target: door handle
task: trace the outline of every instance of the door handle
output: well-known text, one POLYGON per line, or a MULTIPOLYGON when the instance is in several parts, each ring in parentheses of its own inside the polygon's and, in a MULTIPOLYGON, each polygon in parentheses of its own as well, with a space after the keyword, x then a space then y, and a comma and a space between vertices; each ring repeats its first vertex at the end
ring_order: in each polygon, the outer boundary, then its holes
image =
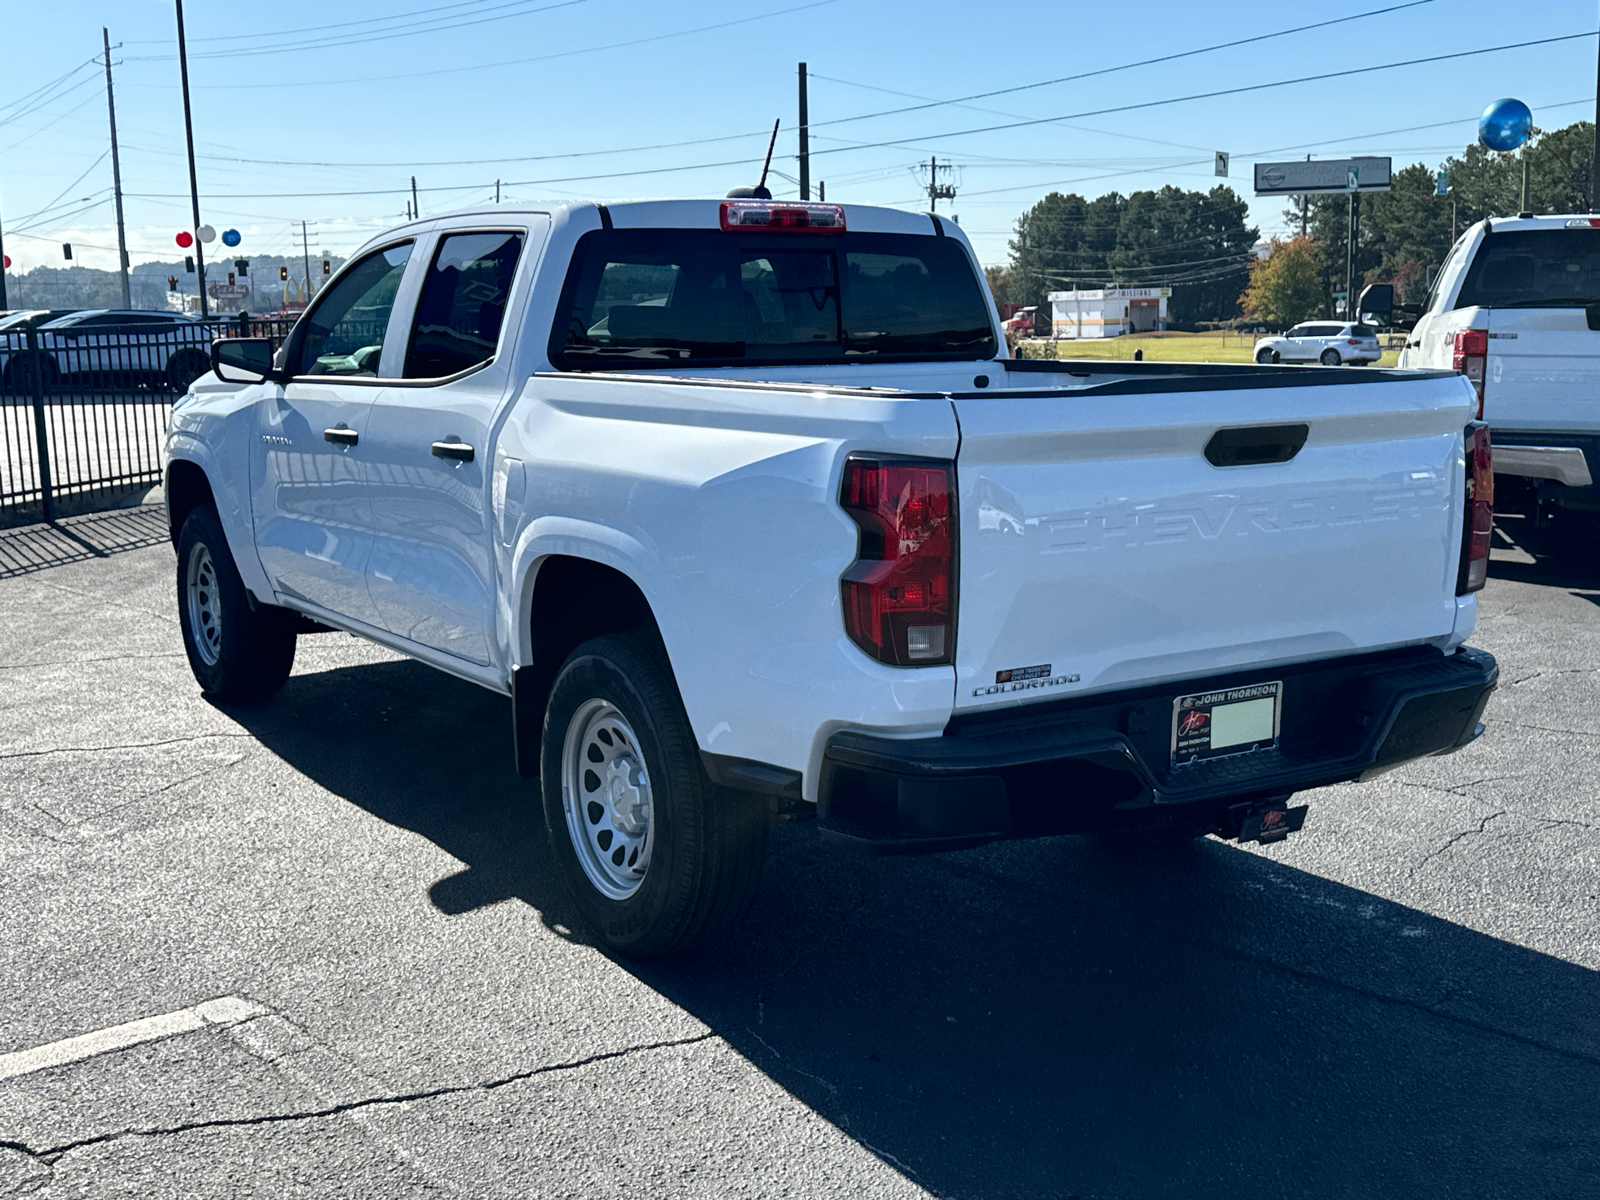
POLYGON ((342 423, 337 427, 325 429, 323 435, 325 441, 344 446, 353 446, 358 444, 359 438, 358 432, 349 428, 342 423))
POLYGON ((455 460, 461 462, 473 462, 475 455, 474 447, 468 444, 452 438, 451 440, 433 442, 431 448, 431 454, 437 458, 455 460))

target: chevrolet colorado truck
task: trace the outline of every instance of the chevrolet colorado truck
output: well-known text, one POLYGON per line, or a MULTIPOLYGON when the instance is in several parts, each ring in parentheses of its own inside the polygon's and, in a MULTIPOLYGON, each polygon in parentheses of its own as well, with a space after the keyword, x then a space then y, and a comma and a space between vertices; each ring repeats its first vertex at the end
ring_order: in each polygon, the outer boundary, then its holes
POLYGON ((285 684, 300 633, 343 629, 509 697, 517 768, 538 780, 555 854, 586 918, 611 948, 635 955, 673 952, 727 927, 749 904, 774 816, 812 813, 826 839, 874 851, 938 850, 1066 831, 1275 839, 1300 826, 1293 792, 1360 778, 1471 742, 1497 675, 1492 657, 1466 647, 1487 565, 1492 495, 1489 448, 1470 382, 1454 372, 1009 360, 979 265, 959 227, 942 218, 869 207, 738 199, 491 208, 406 224, 369 242, 323 290, 285 341, 217 340, 210 371, 174 409, 166 445, 166 488, 182 635, 199 686, 220 700, 260 699, 285 684))

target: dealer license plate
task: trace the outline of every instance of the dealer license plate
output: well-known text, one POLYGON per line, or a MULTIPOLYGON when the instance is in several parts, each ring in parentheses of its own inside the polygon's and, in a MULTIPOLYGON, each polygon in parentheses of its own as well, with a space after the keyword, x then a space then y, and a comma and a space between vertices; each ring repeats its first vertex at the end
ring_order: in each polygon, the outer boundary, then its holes
POLYGON ((1172 723, 1171 760, 1174 767, 1189 765, 1206 760, 1269 749, 1277 746, 1280 728, 1282 681, 1275 681, 1176 697, 1174 701, 1172 723))

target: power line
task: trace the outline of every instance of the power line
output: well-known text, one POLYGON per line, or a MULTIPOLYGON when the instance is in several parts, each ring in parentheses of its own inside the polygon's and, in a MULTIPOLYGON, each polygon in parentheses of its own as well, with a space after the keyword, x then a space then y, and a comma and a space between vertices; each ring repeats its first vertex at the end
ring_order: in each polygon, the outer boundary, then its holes
POLYGON ((1355 76, 1389 70, 1455 60, 1514 50, 1596 37, 1598 31, 1589 30, 1581 32, 1369 66, 1303 76, 1263 83, 1235 87, 1054 116, 1044 117, 910 138, 865 143, 811 152, 814 156, 872 148, 899 148, 916 141, 977 135, 1108 114, 1137 111, 1179 103, 1251 93, 1281 87, 1355 76))
MULTIPOLYGON (((217 50, 193 55, 197 59, 226 59, 306 52, 316 50, 354 46, 438 32, 443 32, 540 13, 587 3, 589 0, 558 0, 556 2, 520 11, 441 24, 436 22, 414 22, 410 24, 430 26, 426 28, 391 27, 397 31, 345 35, 302 42, 263 47, 217 50)), ((142 61, 151 61, 172 56, 143 56, 142 61)), ((530 0, 514 0, 520 6, 525 6, 530 0)))
MULTIPOLYGON (((482 6, 489 4, 491 0, 460 0, 460 2, 383 16, 302 28, 231 35, 219 35, 190 39, 191 42, 200 43, 247 40, 270 37, 285 37, 334 29, 376 24, 431 13, 439 13, 461 8, 477 8, 481 11, 487 11, 482 6)), ((137 39, 128 41, 128 45, 168 44, 167 39, 137 39)), ((524 3, 528 0, 511 0, 515 3, 524 3)), ((504 3, 490 6, 503 7, 504 3)))
MULTIPOLYGON (((947 100, 935 100, 913 106, 814 123, 818 125, 834 124, 918 111, 946 105, 963 105, 971 101, 1066 83, 1242 46, 1289 35, 1382 15, 1427 4, 1434 0, 1407 0, 1407 2, 1375 10, 1170 54, 1043 81, 993 90, 947 100)), ((817 78, 842 83, 848 82, 817 74, 817 78)))
MULTIPOLYGON (((812 0, 798 6, 729 20, 712 24, 617 42, 498 62, 407 72, 402 76, 389 75, 336 79, 314 79, 297 81, 296 87, 343 85, 352 83, 391 82, 399 78, 409 81, 417 78, 486 70, 503 66, 522 65, 641 45, 699 33, 713 31, 790 14, 832 4, 839 0, 812 0)), ((211 90, 258 89, 267 88, 282 90, 282 83, 222 84, 205 85, 211 90)))

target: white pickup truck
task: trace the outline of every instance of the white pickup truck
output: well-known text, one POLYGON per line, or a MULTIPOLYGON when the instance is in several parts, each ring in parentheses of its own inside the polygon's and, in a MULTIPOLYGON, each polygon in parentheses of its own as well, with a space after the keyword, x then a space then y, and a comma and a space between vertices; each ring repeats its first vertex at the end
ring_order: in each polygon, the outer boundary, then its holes
MULTIPOLYGON (((1532 484, 1541 515, 1553 508, 1600 512, 1600 308, 1600 215, 1535 216, 1528 213, 1516 218, 1493 218, 1470 226, 1448 255, 1399 360, 1399 366, 1456 369, 1472 380, 1479 397, 1479 414, 1492 428, 1495 471, 1532 484)), ((1384 294, 1379 309, 1392 305, 1392 295, 1384 294)))
POLYGON ((263 340, 218 340, 209 373, 172 412, 165 481, 183 637, 199 685, 220 699, 263 697, 286 682, 300 631, 342 628, 510 697, 517 767, 539 779, 552 843, 583 913, 610 946, 633 955, 674 951, 729 925, 750 900, 774 814, 813 813, 827 838, 867 849, 913 852, 1080 830, 1277 839, 1304 819, 1289 796, 1470 743, 1497 675, 1492 657, 1466 647, 1487 565, 1492 475, 1471 384, 1451 372, 1009 360, 972 248, 945 218, 873 208, 739 199, 488 209, 407 224, 368 243, 323 290, 277 353, 263 340))

